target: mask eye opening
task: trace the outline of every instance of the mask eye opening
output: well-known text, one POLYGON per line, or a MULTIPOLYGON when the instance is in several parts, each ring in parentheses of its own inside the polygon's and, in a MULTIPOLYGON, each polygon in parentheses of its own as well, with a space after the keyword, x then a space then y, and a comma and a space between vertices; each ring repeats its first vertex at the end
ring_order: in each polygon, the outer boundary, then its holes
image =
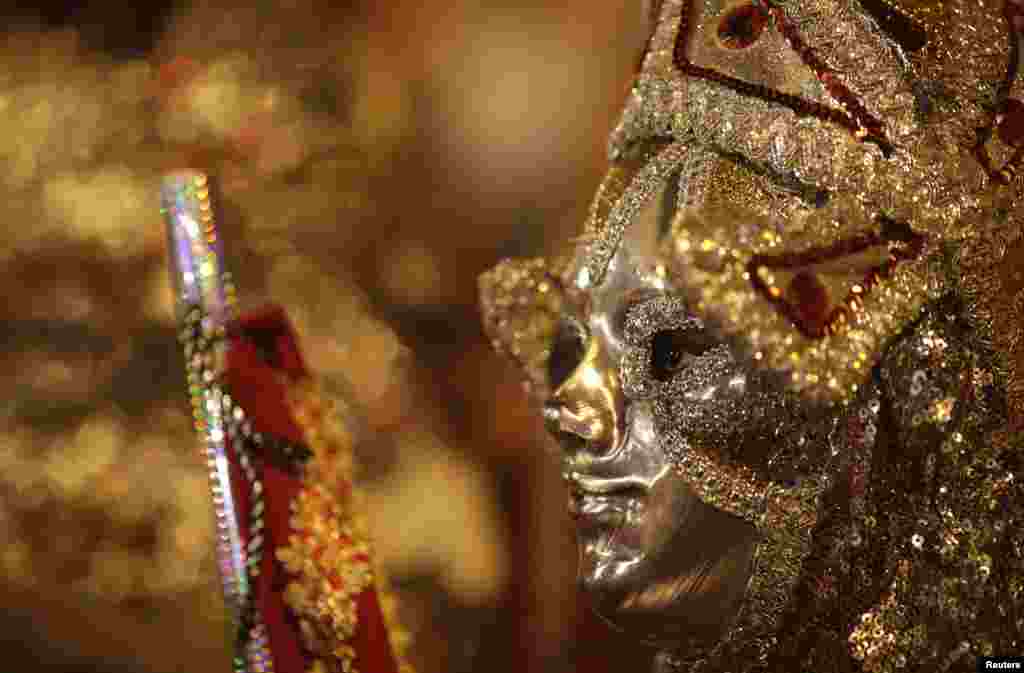
POLYGON ((651 377, 655 380, 663 383, 669 380, 680 370, 684 367, 687 361, 705 354, 715 345, 704 333, 689 329, 676 328, 656 332, 651 340, 649 369, 651 377))
POLYGON ((553 340, 547 362, 547 370, 548 384, 551 391, 555 390, 567 380, 582 362, 585 352, 585 342, 583 330, 576 322, 570 319, 563 318, 560 322, 557 331, 553 340))

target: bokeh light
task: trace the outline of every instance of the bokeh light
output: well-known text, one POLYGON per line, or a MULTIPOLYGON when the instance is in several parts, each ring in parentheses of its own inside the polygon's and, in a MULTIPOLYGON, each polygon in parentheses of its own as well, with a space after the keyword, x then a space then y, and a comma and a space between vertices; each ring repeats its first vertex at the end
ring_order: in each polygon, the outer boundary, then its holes
POLYGON ((108 3, 39 5, 39 21, 13 20, 0 45, 0 193, 7 233, 0 241, 0 371, 8 385, 0 421, 0 587, 9 615, 0 622, 33 666, 66 670, 227 671, 226 628, 214 566, 209 493, 189 419, 156 188, 162 171, 187 165, 215 175, 218 214, 244 307, 274 300, 288 308, 310 365, 357 405, 366 425, 361 455, 382 556, 403 576, 421 643, 421 671, 615 670, 646 655, 583 619, 573 584, 574 552, 557 465, 545 451, 541 428, 512 372, 489 351, 476 314, 476 275, 505 255, 547 253, 577 231, 604 165, 604 145, 643 44, 646 14, 631 3, 345 3, 287 0, 253 3, 222 0, 144 10, 108 3))

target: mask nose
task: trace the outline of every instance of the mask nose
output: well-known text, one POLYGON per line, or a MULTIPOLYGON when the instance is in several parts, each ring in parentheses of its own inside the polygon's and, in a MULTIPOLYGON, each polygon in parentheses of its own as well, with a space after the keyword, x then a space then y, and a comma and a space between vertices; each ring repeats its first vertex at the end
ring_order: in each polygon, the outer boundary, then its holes
POLYGON ((567 453, 585 451, 597 455, 606 454, 619 446, 624 436, 624 399, 618 370, 619 365, 597 338, 591 338, 580 362, 565 381, 558 387, 544 407, 543 415, 547 429, 556 438, 567 453))

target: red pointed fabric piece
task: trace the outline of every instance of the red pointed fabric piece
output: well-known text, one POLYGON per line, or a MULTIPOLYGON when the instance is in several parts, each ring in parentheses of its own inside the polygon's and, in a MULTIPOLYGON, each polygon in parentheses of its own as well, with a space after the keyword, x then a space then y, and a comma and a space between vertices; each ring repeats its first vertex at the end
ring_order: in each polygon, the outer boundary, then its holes
MULTIPOLYGON (((288 403, 288 387, 309 377, 292 327, 281 307, 269 307, 243 315, 229 326, 225 379, 236 402, 241 406, 255 431, 296 443, 303 441, 302 430, 291 414, 288 403)), ((290 504, 302 489, 301 479, 265 461, 263 469, 263 554, 260 573, 251 583, 259 602, 259 609, 267 629, 275 673, 305 673, 311 662, 304 648, 299 623, 284 602, 283 590, 291 578, 276 557, 276 551, 287 544, 292 533, 290 504)), ((398 673, 398 667, 392 652, 387 627, 374 589, 367 589, 358 598, 358 625, 353 644, 357 653, 356 667, 361 673, 398 673)), ((247 484, 233 448, 229 447, 233 488, 239 512, 243 513, 240 529, 246 545, 251 539, 247 514, 251 507, 247 484)))
POLYGON ((228 327, 229 346, 227 356, 226 381, 237 401, 245 411, 255 431, 270 434, 294 442, 302 441, 302 431, 290 416, 287 403, 287 386, 308 377, 308 373, 300 355, 295 334, 283 310, 278 307, 270 307, 242 316, 228 327))
MULTIPOLYGON (((251 578, 251 589, 259 598, 259 608, 263 622, 266 626, 275 673, 306 673, 309 662, 303 648, 299 626, 284 602, 282 592, 289 578, 275 556, 276 549, 286 543, 290 532, 288 507, 291 500, 299 492, 301 485, 299 480, 268 465, 264 472, 264 544, 259 576, 251 578)), ((245 479, 232 449, 229 453, 234 494, 240 512, 250 512, 251 504, 245 479)), ((246 545, 251 538, 248 518, 244 516, 240 522, 240 530, 246 545)))
POLYGON ((358 625, 353 644, 357 654, 357 667, 361 673, 399 673, 398 666, 392 652, 387 625, 383 616, 376 590, 366 590, 357 598, 358 625))

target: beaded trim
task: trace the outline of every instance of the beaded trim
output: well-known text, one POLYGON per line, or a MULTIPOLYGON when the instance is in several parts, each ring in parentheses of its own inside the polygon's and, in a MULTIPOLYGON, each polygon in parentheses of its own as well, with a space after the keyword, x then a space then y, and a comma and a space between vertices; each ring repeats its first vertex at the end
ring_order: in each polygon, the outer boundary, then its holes
POLYGON ((396 601, 385 573, 374 564, 363 498, 353 481, 353 437, 336 412, 333 402, 324 398, 318 386, 308 383, 297 386, 290 391, 293 417, 303 430, 310 454, 305 470, 302 490, 293 502, 291 525, 294 532, 286 546, 277 550, 277 558, 295 578, 285 589, 285 601, 299 619, 306 646, 314 658, 311 672, 356 673, 357 654, 351 643, 358 627, 358 597, 365 590, 375 588, 399 673, 414 673, 406 655, 410 640, 409 633, 397 622, 396 601))
POLYGON ((225 447, 225 432, 219 401, 225 339, 224 326, 233 314, 235 302, 234 287, 229 274, 224 270, 222 251, 213 216, 207 176, 194 171, 183 171, 165 175, 161 187, 161 212, 166 222, 173 282, 180 323, 179 339, 183 347, 189 395, 193 411, 194 426, 202 441, 207 460, 217 529, 217 556, 227 604, 237 620, 249 593, 245 561, 231 486, 225 447))
POLYGON ((199 305, 187 309, 180 337, 186 358, 189 386, 197 431, 221 438, 213 445, 208 445, 211 486, 222 552, 222 570, 227 586, 236 589, 226 595, 236 609, 237 631, 235 637, 234 669, 236 673, 273 673, 268 635, 256 605, 254 577, 258 576, 263 546, 263 514, 262 481, 247 441, 254 435, 241 407, 235 404, 220 377, 221 365, 217 360, 223 332, 211 333, 209 321, 199 305), (224 450, 229 444, 236 452, 249 492, 251 507, 244 515, 248 517, 250 534, 248 542, 242 544, 240 536, 238 546, 234 548, 228 545, 228 531, 237 530, 228 524, 243 516, 224 495, 230 492, 230 483, 222 478, 218 465, 227 459, 224 450), (240 563, 240 573, 224 563, 236 559, 240 563))

